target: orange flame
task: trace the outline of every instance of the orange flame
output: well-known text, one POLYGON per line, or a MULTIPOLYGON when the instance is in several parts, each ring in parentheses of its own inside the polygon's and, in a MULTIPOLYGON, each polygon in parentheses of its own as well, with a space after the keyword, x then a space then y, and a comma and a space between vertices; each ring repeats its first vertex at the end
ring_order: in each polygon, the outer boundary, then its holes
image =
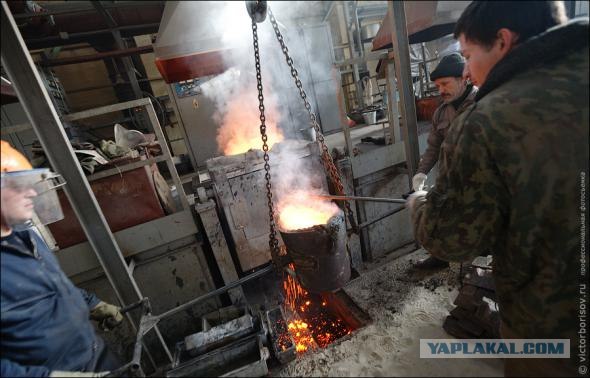
MULTIPOLYGON (((296 353, 302 353, 316 348, 316 344, 309 329, 308 324, 298 319, 294 319, 288 323, 288 330, 295 343, 296 353)), ((308 292, 302 288, 292 276, 287 275, 283 282, 283 287, 285 295, 285 306, 292 314, 296 313, 298 304, 304 300, 308 306, 310 302, 304 299, 308 297, 308 292)), ((289 267, 294 270, 293 264, 289 264, 289 267)), ((304 306, 298 310, 305 310, 304 306)))
MULTIPOLYGON (((249 88, 234 96, 229 100, 224 114, 220 116, 221 126, 218 131, 217 142, 220 150, 225 155, 233 155, 246 152, 251 149, 262 149, 262 143, 259 126, 260 126, 260 116, 257 99, 255 95, 257 89, 253 87, 247 87, 249 88)), ((265 102, 266 132, 268 139, 267 143, 270 149, 276 143, 281 141, 284 137, 277 125, 277 121, 279 118, 278 108, 270 96, 265 102)))
POLYGON ((282 197, 277 205, 279 216, 278 222, 281 228, 285 230, 296 230, 303 229, 319 225, 326 224, 328 220, 339 212, 339 207, 328 200, 315 199, 311 193, 304 191, 295 191, 282 197))

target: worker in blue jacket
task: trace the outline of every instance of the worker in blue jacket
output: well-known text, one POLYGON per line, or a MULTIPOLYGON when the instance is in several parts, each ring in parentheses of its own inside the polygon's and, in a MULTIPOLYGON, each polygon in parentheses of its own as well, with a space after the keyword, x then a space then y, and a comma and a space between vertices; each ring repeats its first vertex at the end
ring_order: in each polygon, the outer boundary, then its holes
POLYGON ((0 175, 1 211, 1 303, 0 343, 1 359, 1 376, 56 377, 76 377, 101 376, 118 367, 117 359, 106 347, 102 339, 97 336, 89 318, 100 322, 102 326, 114 326, 123 320, 119 307, 100 301, 96 296, 74 286, 61 269, 55 257, 42 238, 33 230, 22 226, 36 214, 42 224, 47 224, 63 218, 56 191, 56 175, 45 169, 33 169, 27 159, 5 141, 1 141, 0 175))

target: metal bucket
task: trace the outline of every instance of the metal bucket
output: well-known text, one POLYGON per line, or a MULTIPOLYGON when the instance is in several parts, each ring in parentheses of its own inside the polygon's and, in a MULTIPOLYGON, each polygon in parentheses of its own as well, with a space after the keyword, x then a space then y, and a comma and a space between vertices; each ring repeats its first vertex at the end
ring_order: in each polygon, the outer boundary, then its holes
POLYGON ((293 261, 296 273, 302 286, 310 292, 319 293, 333 291, 339 289, 349 281, 351 272, 349 255, 346 246, 346 229, 343 213, 341 209, 338 214, 329 219, 326 225, 321 225, 299 230, 285 230, 279 229, 283 240, 287 249, 287 253, 293 261))
POLYGON ((377 111, 375 110, 371 111, 365 112, 362 113, 363 116, 364 122, 366 125, 371 125, 376 123, 376 115, 377 111))

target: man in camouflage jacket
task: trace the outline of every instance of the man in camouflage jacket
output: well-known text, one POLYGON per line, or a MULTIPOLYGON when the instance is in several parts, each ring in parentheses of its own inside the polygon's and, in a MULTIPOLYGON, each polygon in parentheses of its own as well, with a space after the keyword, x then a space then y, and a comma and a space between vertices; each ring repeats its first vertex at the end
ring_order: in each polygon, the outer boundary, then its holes
POLYGON ((475 103, 454 121, 442 146, 439 175, 433 190, 413 194, 408 201, 417 240, 434 256, 450 261, 468 261, 488 249, 494 256, 494 275, 501 319, 501 333, 504 338, 553 338, 570 340, 570 359, 506 359, 506 376, 571 376, 579 373, 578 344, 580 284, 586 280, 581 274, 582 238, 580 196, 588 178, 589 77, 588 44, 588 18, 565 23, 564 16, 559 17, 560 2, 472 2, 456 24, 455 36, 459 38, 467 64, 466 69, 473 82, 480 87, 475 103), (550 13, 555 22, 539 30, 531 29, 531 24, 550 13), (485 24, 494 28, 488 41, 483 33, 478 33, 483 18, 499 20, 485 24), (538 8, 552 6, 551 12, 538 8))

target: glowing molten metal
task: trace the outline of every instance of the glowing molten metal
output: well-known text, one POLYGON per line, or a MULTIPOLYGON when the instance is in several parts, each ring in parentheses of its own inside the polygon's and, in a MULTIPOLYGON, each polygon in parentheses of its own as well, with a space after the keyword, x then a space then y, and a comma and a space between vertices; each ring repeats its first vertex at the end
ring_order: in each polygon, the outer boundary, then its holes
MULTIPOLYGON (((258 105, 258 99, 251 94, 256 92, 256 88, 252 87, 235 95, 228 101, 226 111, 221 115, 216 116, 217 120, 221 125, 218 131, 217 142, 220 150, 225 155, 233 155, 246 152, 251 149, 262 149, 262 144, 259 127, 260 123, 258 105)), ((276 104, 272 101, 265 101, 265 107, 267 143, 270 149, 276 143, 283 140, 283 134, 277 127, 277 122, 279 116, 276 104)))
POLYGON ((279 226, 285 230, 296 230, 308 228, 317 225, 325 225, 331 217, 339 213, 339 207, 328 200, 320 200, 308 192, 302 191, 296 191, 288 195, 282 197, 277 206, 279 214, 279 226))
MULTIPOLYGON (((345 322, 328 311, 326 300, 322 300, 319 296, 313 296, 300 286, 293 277, 287 274, 282 284, 285 295, 285 307, 287 311, 287 327, 289 332, 295 343, 296 353, 301 354, 309 350, 314 350, 318 347, 323 348, 339 338, 351 333, 352 329, 345 324, 345 322), (302 318, 298 319, 298 315, 302 318)), ((289 264, 291 269, 295 269, 293 265, 289 264)))

